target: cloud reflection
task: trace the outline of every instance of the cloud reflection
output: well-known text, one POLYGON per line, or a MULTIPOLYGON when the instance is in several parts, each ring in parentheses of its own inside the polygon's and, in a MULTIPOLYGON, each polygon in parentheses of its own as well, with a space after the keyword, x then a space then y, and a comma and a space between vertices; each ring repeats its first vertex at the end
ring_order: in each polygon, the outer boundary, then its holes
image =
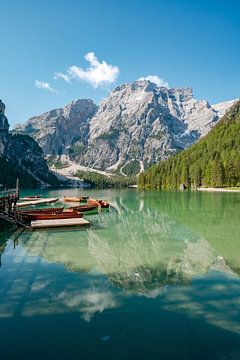
POLYGON ((76 309, 81 312, 83 320, 89 322, 96 313, 102 313, 104 310, 114 308, 120 306, 119 302, 114 294, 109 290, 104 291, 103 289, 99 289, 95 287, 87 289, 80 292, 79 294, 73 295, 65 291, 61 292, 58 296, 57 299, 63 302, 68 308, 72 308, 76 309))

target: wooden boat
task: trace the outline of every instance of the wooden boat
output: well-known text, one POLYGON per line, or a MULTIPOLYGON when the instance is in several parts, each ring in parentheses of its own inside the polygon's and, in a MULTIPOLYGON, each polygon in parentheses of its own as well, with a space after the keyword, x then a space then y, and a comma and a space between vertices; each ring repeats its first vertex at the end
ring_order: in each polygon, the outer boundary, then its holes
POLYGON ((110 205, 109 202, 108 202, 104 200, 98 200, 99 205, 100 203, 101 208, 109 208, 110 205))
POLYGON ((88 198, 88 196, 81 196, 79 197, 64 197, 63 201, 66 202, 87 202, 88 198))
POLYGON ((40 195, 37 195, 33 196, 29 196, 22 198, 21 197, 21 201, 28 201, 40 199, 40 195))
POLYGON ((87 203, 90 205, 96 205, 101 207, 102 208, 109 208, 109 202, 105 201, 106 200, 101 200, 89 199, 87 203))
POLYGON ((55 220, 64 219, 79 218, 83 217, 83 214, 80 212, 66 211, 59 214, 46 214, 48 213, 43 214, 37 213, 30 213, 23 215, 22 216, 24 221, 31 222, 29 221, 36 220, 55 220))
POLYGON ((37 205, 44 204, 57 202, 60 199, 56 198, 39 198, 41 199, 30 200, 22 202, 18 202, 17 205, 19 207, 34 205, 37 205))
POLYGON ((86 205, 81 205, 77 206, 69 207, 67 210, 78 211, 82 212, 82 213, 95 211, 98 212, 99 210, 99 205, 93 204, 92 205, 88 204, 86 205))
POLYGON ((87 202, 87 201, 89 198, 89 196, 81 196, 81 200, 82 198, 81 202, 87 202))
POLYGON ((30 214, 32 213, 43 214, 47 213, 52 214, 62 213, 64 209, 64 207, 56 207, 54 208, 47 208, 37 209, 23 210, 19 210, 19 214, 22 215, 24 215, 30 213, 30 214))

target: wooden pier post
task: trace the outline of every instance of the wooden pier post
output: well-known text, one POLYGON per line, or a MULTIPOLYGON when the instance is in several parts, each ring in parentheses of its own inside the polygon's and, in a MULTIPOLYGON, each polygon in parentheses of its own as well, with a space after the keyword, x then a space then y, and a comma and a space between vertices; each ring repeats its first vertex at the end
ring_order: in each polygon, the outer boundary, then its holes
POLYGON ((20 193, 19 188, 19 180, 17 177, 16 184, 16 188, 8 191, 7 192, 6 187, 2 197, 0 197, 0 218, 4 219, 4 220, 9 222, 14 225, 22 227, 26 227, 25 223, 19 218, 17 208, 17 201, 18 203, 20 193))
POLYGON ((16 198, 17 196, 16 203, 19 199, 20 195, 19 183, 19 179, 17 176, 16 183, 16 198))

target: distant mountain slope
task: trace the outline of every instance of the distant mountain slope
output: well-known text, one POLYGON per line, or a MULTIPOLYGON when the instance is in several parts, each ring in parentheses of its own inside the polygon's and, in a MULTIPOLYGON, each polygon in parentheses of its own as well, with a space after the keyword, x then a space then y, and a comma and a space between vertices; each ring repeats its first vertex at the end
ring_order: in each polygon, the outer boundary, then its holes
POLYGON ((226 101, 216 104, 212 105, 212 107, 216 112, 217 110, 218 115, 220 118, 224 116, 227 110, 231 108, 234 104, 235 102, 236 104, 237 99, 234 100, 226 101))
POLYGON ((68 155, 71 160, 82 166, 124 174, 136 174, 153 164, 174 154, 190 146, 211 129, 231 104, 230 102, 220 106, 212 107, 206 100, 196 100, 193 96, 191 88, 168 89, 164 87, 158 87, 154 84, 145 80, 122 85, 115 88, 106 99, 102 101, 98 107, 90 100, 77 100, 62 109, 55 110, 29 119, 25 125, 17 126, 16 130, 33 136, 43 149, 46 155, 68 155))
POLYGON ((146 187, 169 188, 179 188, 180 184, 184 184, 188 187, 210 186, 211 187, 234 186, 240 186, 240 101, 238 101, 227 113, 213 129, 202 139, 196 144, 192 146, 188 149, 150 168, 139 176, 138 181, 139 186, 146 187))
POLYGON ((65 107, 58 109, 54 109, 39 116, 35 116, 29 119, 25 124, 17 125, 15 130, 31 136, 39 143, 46 155, 60 155, 68 153, 70 146, 79 142, 86 146, 89 130, 89 124, 90 120, 97 108, 97 106, 90 100, 75 100, 65 107))
POLYGON ((20 179, 20 183, 21 187, 32 187, 42 185, 58 185, 59 183, 58 179, 50 172, 46 163, 42 149, 34 139, 27 135, 15 134, 11 134, 9 131, 9 124, 5 114, 5 105, 0 101, 0 167, 2 171, 0 171, 0 184, 4 186, 11 187, 15 185, 16 179, 18 176, 20 179))

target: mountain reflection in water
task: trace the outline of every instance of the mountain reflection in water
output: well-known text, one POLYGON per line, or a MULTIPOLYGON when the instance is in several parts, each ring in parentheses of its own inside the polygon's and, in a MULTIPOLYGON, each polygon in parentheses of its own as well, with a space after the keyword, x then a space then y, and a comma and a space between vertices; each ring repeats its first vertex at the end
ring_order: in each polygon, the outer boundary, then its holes
POLYGON ((105 275, 113 285, 132 292, 138 293, 151 291, 159 287, 171 284, 190 284, 193 276, 205 273, 211 268, 231 272, 230 268, 215 253, 206 240, 195 235, 183 226, 178 224, 167 216, 156 211, 152 211, 148 208, 140 213, 128 211, 118 214, 114 213, 102 215, 100 219, 95 221, 101 222, 102 229, 95 230, 94 227, 85 233, 73 231, 65 232, 43 231, 23 234, 19 242, 30 255, 39 256, 45 260, 56 263, 62 263, 68 270, 85 273, 93 270, 100 274, 105 275))
MULTIPOLYGON (((161 298, 161 306, 169 311, 188 311, 193 317, 198 313, 212 323, 217 324, 217 317, 222 309, 217 297, 218 292, 234 283, 233 287, 227 291, 232 294, 239 290, 239 282, 236 274, 239 267, 235 253, 239 248, 237 243, 239 226, 236 216, 236 207, 239 203, 238 198, 234 200, 230 194, 220 201, 217 193, 217 200, 209 194, 155 193, 139 193, 131 191, 116 192, 112 191, 107 199, 114 205, 116 210, 89 218, 93 226, 87 231, 46 231, 24 232, 19 235, 15 251, 12 240, 0 246, 0 251, 8 253, 8 261, 4 263, 0 273, 4 270, 11 284, 10 289, 1 305, 0 316, 12 316, 18 312, 25 316, 33 316, 34 314, 63 313, 74 310, 80 312, 83 319, 89 322, 96 313, 101 313, 107 309, 121 309, 127 298, 135 297, 151 299, 161 298), (215 308, 215 313, 208 309, 208 305, 202 297, 200 306, 199 300, 193 301, 191 290, 200 296, 205 293, 205 299, 213 291, 216 297, 211 306, 215 308), (209 289, 200 290, 201 285, 197 279, 206 279, 209 289), (226 235, 229 231, 228 248, 222 242, 222 234, 226 235), (216 274, 218 281, 218 287, 211 282, 216 274), (26 301, 20 299, 24 292, 26 301), (231 230, 225 225, 230 222, 231 230), (196 288, 191 289, 193 280, 196 288), (19 275, 24 280, 19 283, 19 275), (218 274, 222 274, 220 281, 218 274), (10 296, 14 292, 14 297, 10 296)), ((226 329, 233 327, 235 332, 240 332, 237 323, 231 314, 227 314, 221 326, 226 329)), ((137 299, 134 306, 138 307, 137 299)), ((225 301, 226 309, 229 304, 225 301)))

